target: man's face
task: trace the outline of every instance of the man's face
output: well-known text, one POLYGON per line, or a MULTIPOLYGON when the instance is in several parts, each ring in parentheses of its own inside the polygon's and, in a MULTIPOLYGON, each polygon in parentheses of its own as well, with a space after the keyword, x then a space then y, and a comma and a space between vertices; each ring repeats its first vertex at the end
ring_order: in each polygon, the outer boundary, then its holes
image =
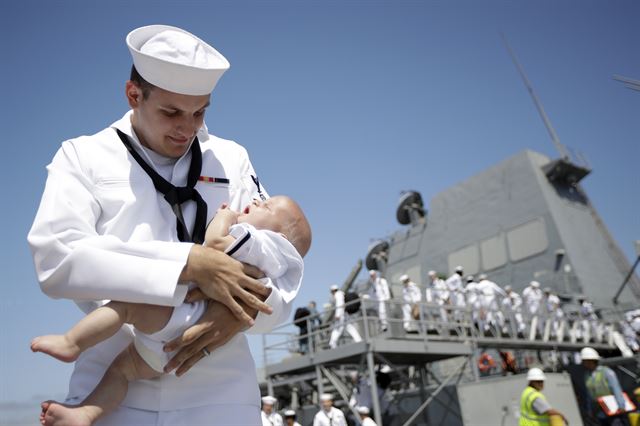
POLYGON ((328 400, 323 400, 325 401, 321 401, 322 408, 327 411, 331 409, 333 402, 334 401, 328 400))
POLYGON ((271 414, 271 413, 273 409, 273 405, 269 404, 263 403, 262 410, 267 414, 271 414))
POLYGON ((174 158, 179 158, 188 150, 199 129, 203 125, 205 110, 209 103, 210 95, 193 96, 174 93, 156 87, 149 91, 148 97, 144 99, 141 89, 129 80, 126 86, 126 93, 129 104, 134 111, 132 122, 135 131, 142 145, 165 157, 174 158))
POLYGON ((591 360, 583 360, 582 363, 585 368, 590 371, 591 371, 595 370, 598 364, 597 361, 591 360))

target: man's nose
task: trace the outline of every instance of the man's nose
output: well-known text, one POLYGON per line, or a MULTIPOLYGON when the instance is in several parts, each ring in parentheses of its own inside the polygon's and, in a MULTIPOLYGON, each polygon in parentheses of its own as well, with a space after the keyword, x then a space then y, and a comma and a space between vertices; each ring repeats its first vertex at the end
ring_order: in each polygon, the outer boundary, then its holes
POLYGON ((196 133, 198 129, 197 126, 197 122, 196 118, 188 114, 184 114, 181 119, 178 123, 176 129, 178 133, 182 136, 191 137, 196 133))

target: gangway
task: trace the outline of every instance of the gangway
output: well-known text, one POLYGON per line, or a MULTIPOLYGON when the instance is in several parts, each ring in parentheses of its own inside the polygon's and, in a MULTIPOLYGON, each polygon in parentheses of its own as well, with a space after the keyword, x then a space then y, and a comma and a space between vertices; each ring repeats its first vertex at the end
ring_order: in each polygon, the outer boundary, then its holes
MULTIPOLYGON (((513 350, 519 353, 575 353, 588 344, 605 356, 620 354, 616 344, 617 332, 614 321, 599 320, 596 325, 577 318, 567 317, 561 321, 556 333, 549 331, 550 318, 523 316, 528 328, 518 333, 513 313, 497 309, 490 312, 495 321, 488 323, 486 329, 478 326, 477 316, 467 307, 426 303, 419 304, 420 317, 405 324, 401 314, 402 302, 388 301, 388 328, 384 332, 372 300, 358 299, 346 304, 362 304, 359 313, 348 317, 346 321, 356 326, 363 340, 356 342, 346 336, 342 336, 337 347, 329 348, 329 339, 333 325, 317 321, 313 315, 284 325, 263 336, 263 360, 267 391, 284 399, 290 398, 291 406, 299 407, 297 392, 301 384, 315 392, 315 397, 328 390, 336 393, 343 408, 351 411, 356 422, 359 417, 348 403, 353 383, 349 384, 349 375, 366 378, 371 395, 383 395, 378 380, 381 366, 391 366, 402 378, 400 387, 414 390, 421 400, 418 410, 403 423, 409 426, 434 401, 446 405, 438 399, 445 386, 465 381, 478 381, 486 374, 478 369, 478 359, 484 352, 513 350), (412 333, 405 331, 404 325, 409 325, 412 333), (536 323, 543 323, 538 332, 536 323)), ((371 397, 372 414, 376 423, 382 424, 381 400, 371 397)), ((317 318, 323 318, 327 313, 319 312, 317 318)))

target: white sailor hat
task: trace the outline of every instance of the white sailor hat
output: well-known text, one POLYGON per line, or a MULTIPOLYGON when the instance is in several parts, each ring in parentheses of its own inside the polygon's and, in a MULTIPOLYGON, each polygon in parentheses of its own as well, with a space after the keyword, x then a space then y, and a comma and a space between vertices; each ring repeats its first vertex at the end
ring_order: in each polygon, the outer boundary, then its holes
POLYGON ((284 412, 284 416, 287 417, 294 417, 296 416, 296 412, 293 410, 289 409, 284 412))
POLYGON ((534 288, 538 288, 540 287, 540 283, 536 281, 531 281, 530 284, 530 286, 534 288))
POLYGON ((459 266, 461 265, 455 267, 455 272, 463 272, 463 266, 459 266))
POLYGON ((320 401, 333 401, 333 395, 329 393, 324 393, 320 395, 320 401))
POLYGON ((480 281, 485 280, 488 278, 486 274, 482 273, 484 274, 480 274, 478 277, 478 278, 480 281))
POLYGON ((262 396, 261 400, 263 404, 274 405, 277 401, 278 400, 274 397, 270 395, 268 395, 263 397, 262 396))
POLYGON ((336 285, 331 285, 330 290, 331 291, 335 291, 339 290, 339 287, 336 285))
POLYGON ((504 288, 505 291, 512 291, 512 286, 510 285, 506 285, 504 288))
POLYGON ((549 287, 545 287, 543 291, 546 293, 551 293, 551 288, 549 287))
POLYGON ((428 271, 428 276, 436 276, 436 272, 437 271, 432 270, 428 271))
POLYGON ((403 282, 405 281, 409 281, 409 276, 406 274, 402 274, 404 275, 401 275, 399 279, 401 279, 399 280, 403 282))
POLYGON ((466 280, 469 284, 469 282, 473 282, 474 280, 474 276, 472 275, 468 275, 466 278, 466 280))
POLYGON ((226 58, 207 43, 190 33, 179 28, 165 25, 151 25, 138 28, 130 32, 126 38, 127 45, 131 53, 134 65, 139 74, 148 82, 167 91, 187 95, 206 95, 211 93, 220 78, 230 65, 226 58))
POLYGON ((357 406, 356 409, 356 411, 360 414, 368 415, 370 412, 369 408, 365 406, 357 406))

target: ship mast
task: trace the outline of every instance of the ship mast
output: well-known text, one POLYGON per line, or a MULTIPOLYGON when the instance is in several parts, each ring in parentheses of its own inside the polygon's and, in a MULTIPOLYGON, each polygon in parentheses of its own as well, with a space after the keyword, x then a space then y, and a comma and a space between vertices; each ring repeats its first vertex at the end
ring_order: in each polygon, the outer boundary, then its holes
POLYGON ((523 80, 523 82, 532 98, 533 101, 543 121, 554 144, 562 159, 569 161, 569 155, 565 146, 560 142, 559 138, 548 117, 525 72, 523 68, 517 59, 504 33, 500 33, 506 48, 512 60, 523 80))

